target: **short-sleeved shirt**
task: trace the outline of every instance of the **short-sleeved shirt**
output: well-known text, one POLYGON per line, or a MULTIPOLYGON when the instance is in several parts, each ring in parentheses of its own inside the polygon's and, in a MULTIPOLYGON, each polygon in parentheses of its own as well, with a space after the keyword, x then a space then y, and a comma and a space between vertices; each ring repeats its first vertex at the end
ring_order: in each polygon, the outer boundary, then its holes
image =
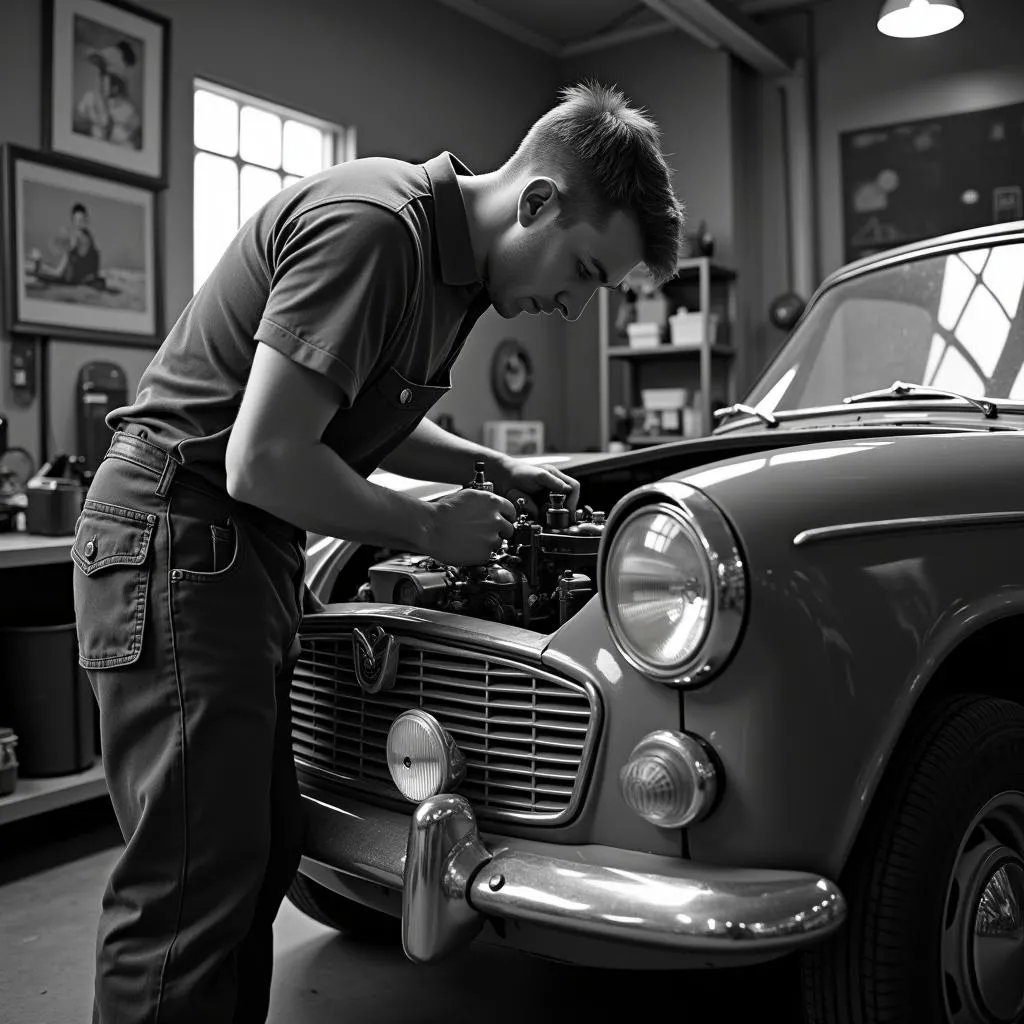
POLYGON ((241 228, 212 272, 181 315, 142 376, 134 403, 111 411, 106 422, 114 430, 129 422, 142 426, 151 441, 175 453, 185 466, 221 488, 226 487, 225 452, 257 347, 260 341, 336 383, 341 409, 351 408, 364 388, 389 367, 410 381, 427 383, 441 369, 487 303, 474 258, 466 209, 457 177, 473 173, 451 153, 443 153, 421 166, 386 158, 365 158, 341 164, 283 189, 241 228))

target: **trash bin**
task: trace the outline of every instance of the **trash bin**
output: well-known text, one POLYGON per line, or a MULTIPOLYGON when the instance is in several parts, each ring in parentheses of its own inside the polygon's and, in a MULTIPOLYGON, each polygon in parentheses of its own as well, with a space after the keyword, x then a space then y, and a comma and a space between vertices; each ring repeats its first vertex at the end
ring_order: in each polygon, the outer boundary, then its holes
POLYGON ((91 767, 96 757, 95 720, 95 701, 86 674, 78 665, 75 623, 48 625, 21 623, 13 624, 8 621, 0 629, 0 721, 15 731, 18 739, 18 777, 50 777, 76 773, 91 767))

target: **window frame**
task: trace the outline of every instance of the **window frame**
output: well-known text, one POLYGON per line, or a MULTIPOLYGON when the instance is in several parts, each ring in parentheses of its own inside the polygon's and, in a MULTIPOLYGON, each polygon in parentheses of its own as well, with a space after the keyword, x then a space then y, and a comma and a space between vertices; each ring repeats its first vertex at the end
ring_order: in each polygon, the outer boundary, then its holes
MULTIPOLYGON (((201 153, 235 163, 238 184, 236 202, 236 232, 243 222, 241 214, 242 195, 241 182, 242 170, 247 167, 279 173, 283 179, 287 177, 300 177, 289 173, 284 167, 283 134, 284 122, 290 120, 315 128, 322 132, 328 142, 329 150, 326 154, 326 167, 356 159, 356 130, 354 126, 344 126, 275 102, 259 94, 238 89, 204 76, 194 76, 192 86, 193 113, 192 118, 192 161, 191 168, 193 188, 192 209, 195 217, 195 177, 196 157, 201 153), (238 104, 240 116, 242 107, 247 106, 279 116, 282 121, 282 164, 276 169, 242 157, 240 140, 235 154, 231 156, 201 147, 195 143, 195 123, 194 102, 198 91, 206 91, 233 101, 238 104)), ((192 257, 192 286, 194 295, 202 285, 195 282, 196 263, 195 242, 193 238, 192 257)))

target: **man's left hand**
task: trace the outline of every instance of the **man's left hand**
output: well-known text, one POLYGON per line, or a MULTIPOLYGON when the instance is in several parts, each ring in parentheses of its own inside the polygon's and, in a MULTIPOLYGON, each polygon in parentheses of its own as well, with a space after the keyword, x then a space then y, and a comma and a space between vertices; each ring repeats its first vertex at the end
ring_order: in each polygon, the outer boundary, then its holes
POLYGON ((550 503, 549 496, 551 492, 566 493, 566 506, 569 510, 571 519, 575 522, 575 513, 580 491, 579 482, 551 465, 537 465, 510 458, 503 467, 501 472, 495 475, 495 490, 516 504, 519 497, 525 498, 524 512, 534 519, 540 521, 543 512, 550 503))

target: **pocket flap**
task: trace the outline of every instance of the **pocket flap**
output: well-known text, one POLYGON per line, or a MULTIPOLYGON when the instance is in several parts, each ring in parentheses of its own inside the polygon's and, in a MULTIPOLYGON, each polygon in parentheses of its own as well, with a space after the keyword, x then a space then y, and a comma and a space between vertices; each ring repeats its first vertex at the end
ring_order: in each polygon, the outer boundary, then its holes
POLYGON ((80 517, 72 549, 72 558, 80 570, 87 575, 115 565, 141 565, 147 557, 153 530, 157 520, 157 515, 87 499, 80 517))

